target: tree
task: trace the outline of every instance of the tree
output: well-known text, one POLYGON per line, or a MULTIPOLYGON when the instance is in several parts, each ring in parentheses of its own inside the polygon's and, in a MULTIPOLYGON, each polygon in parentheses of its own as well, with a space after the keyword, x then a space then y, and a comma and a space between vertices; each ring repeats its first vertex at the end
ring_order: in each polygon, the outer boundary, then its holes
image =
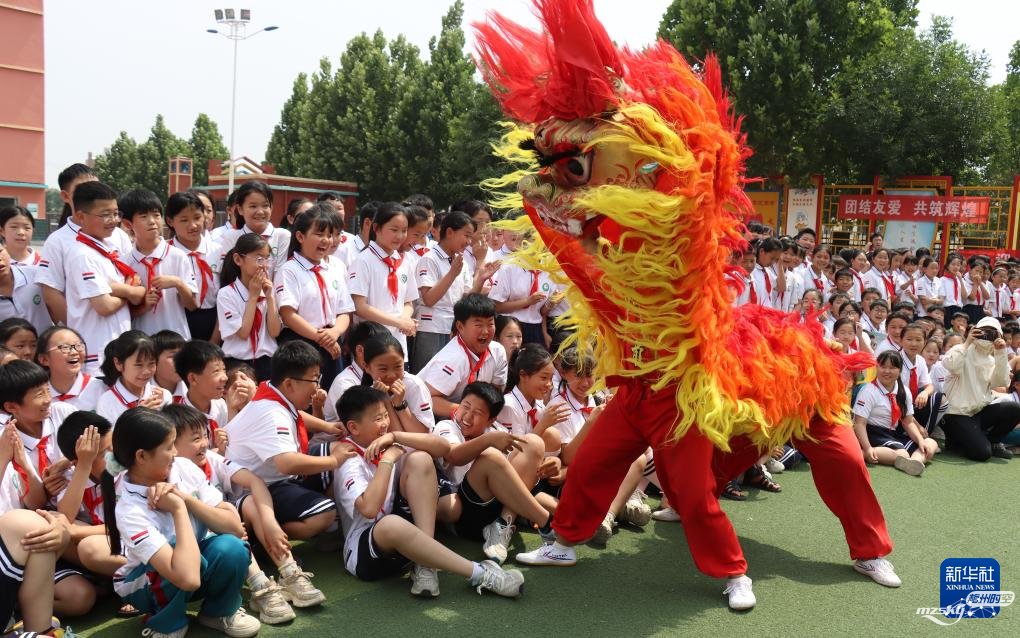
POLYGON ((125 131, 121 131, 118 137, 111 146, 95 158, 94 169, 99 179, 118 192, 122 192, 134 188, 142 187, 143 183, 141 176, 141 161, 137 143, 125 131))
POLYGON ((727 83, 733 95, 737 111, 745 116, 745 127, 755 154, 749 162, 749 174, 766 176, 784 174, 803 179, 817 170, 813 144, 819 133, 817 115, 829 93, 832 82, 840 71, 867 57, 874 48, 888 42, 898 31, 909 30, 916 17, 916 0, 861 0, 853 3, 845 0, 674 0, 660 23, 659 35, 671 42, 690 59, 701 59, 711 50, 717 54, 727 83))
POLYGON ((299 131, 302 114, 308 95, 308 79, 306 73, 300 73, 294 82, 291 96, 285 103, 281 112, 280 123, 275 126, 266 153, 267 162, 273 165, 281 174, 290 175, 296 174, 297 168, 296 160, 300 147, 300 136, 299 131))
POLYGON ((997 113, 996 124, 993 137, 995 147, 989 164, 987 180, 996 183, 1011 182, 1016 174, 1020 174, 1020 39, 1012 47, 1007 68, 1007 77, 1004 83, 993 88, 994 104, 997 113))
POLYGON ((45 213, 49 216, 59 216, 62 212, 64 204, 61 198, 59 189, 55 188, 47 188, 45 195, 45 213))
POLYGON ((193 160, 193 181, 195 185, 208 185, 208 160, 213 159, 224 160, 229 159, 229 152, 225 145, 215 122, 204 113, 200 113, 197 117, 193 126, 189 142, 190 154, 193 160))
POLYGON ((190 152, 187 142, 173 134, 166 126, 163 116, 158 114, 148 139, 138 147, 139 166, 137 179, 142 187, 152 191, 163 201, 167 200, 169 159, 174 156, 181 155, 188 156, 190 152))

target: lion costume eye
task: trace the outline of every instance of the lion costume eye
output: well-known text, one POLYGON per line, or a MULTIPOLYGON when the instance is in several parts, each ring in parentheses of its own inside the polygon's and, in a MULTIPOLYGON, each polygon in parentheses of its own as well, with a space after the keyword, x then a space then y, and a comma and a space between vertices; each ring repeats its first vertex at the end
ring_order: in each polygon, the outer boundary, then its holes
POLYGON ((593 151, 589 151, 567 159, 558 164, 559 171, 558 172, 565 184, 572 187, 579 187, 588 183, 591 177, 591 171, 593 151))

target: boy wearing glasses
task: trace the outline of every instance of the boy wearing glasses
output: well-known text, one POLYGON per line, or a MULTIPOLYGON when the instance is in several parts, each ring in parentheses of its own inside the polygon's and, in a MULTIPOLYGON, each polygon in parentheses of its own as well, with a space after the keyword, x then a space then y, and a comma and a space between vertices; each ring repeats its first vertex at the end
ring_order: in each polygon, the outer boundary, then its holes
POLYGON ((163 330, 170 330, 190 341, 191 335, 185 311, 197 309, 197 284, 190 259, 183 251, 169 244, 163 237, 163 207, 156 194, 144 189, 135 189, 123 194, 118 201, 118 208, 123 219, 134 235, 135 247, 126 259, 147 289, 144 305, 133 310, 133 327, 151 335, 163 330))
POLYGON ((336 506, 333 500, 324 495, 322 475, 329 475, 355 454, 350 445, 337 442, 308 447, 309 436, 300 411, 307 409, 319 387, 320 357, 314 347, 302 341, 292 341, 280 346, 272 357, 271 381, 260 384, 253 399, 225 426, 230 443, 227 449, 227 459, 252 472, 266 483, 272 497, 276 518, 290 539, 309 539, 326 530, 336 519, 336 506))
POLYGON ((81 222, 80 229, 67 255, 66 286, 67 324, 75 327, 83 336, 88 352, 85 361, 85 372, 92 375, 100 374, 104 346, 131 328, 130 306, 138 306, 145 302, 146 289, 131 266, 124 262, 124 257, 106 241, 119 225, 118 205, 115 192, 108 185, 95 181, 81 184, 75 190, 73 199, 75 211, 81 222))

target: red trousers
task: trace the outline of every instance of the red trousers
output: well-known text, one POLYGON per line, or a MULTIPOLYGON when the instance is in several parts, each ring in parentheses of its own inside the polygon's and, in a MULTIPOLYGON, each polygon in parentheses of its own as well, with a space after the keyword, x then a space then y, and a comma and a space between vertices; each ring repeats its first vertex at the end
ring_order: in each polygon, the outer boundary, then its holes
MULTIPOLYGON (((654 449, 656 471, 671 506, 678 512, 696 567, 707 575, 719 578, 747 572, 747 565, 733 527, 717 501, 727 481, 749 468, 762 453, 745 436, 731 440, 732 452, 720 452, 695 427, 675 445, 664 444, 676 415, 675 388, 668 387, 656 392, 638 381, 625 381, 587 435, 570 469, 554 519, 554 529, 568 542, 579 543, 591 538, 607 512, 632 462, 650 446, 654 449)), ((850 427, 836 427, 819 420, 810 424, 811 439, 795 439, 792 443, 810 459, 812 476, 822 500, 841 521, 852 559, 868 559, 887 555, 892 549, 883 513, 870 484, 870 479, 857 439, 850 427)))

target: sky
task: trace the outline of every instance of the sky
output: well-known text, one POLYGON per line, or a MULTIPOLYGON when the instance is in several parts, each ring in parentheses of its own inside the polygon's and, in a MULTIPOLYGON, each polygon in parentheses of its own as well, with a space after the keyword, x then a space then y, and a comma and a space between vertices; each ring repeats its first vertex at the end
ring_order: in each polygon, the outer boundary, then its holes
MULTIPOLYGON (((206 0, 186 0, 155 2, 132 0, 49 0, 45 3, 46 109, 46 181, 53 186, 61 168, 108 148, 122 129, 141 143, 147 136, 157 113, 164 114, 168 127, 180 137, 188 138, 197 113, 204 112, 217 122, 226 145, 230 144, 232 42, 205 30, 216 27, 212 10, 232 5, 206 0)), ((252 31, 271 25, 280 27, 239 43, 235 156, 246 155, 260 161, 298 72, 313 73, 324 55, 336 65, 348 41, 358 34, 382 28, 388 39, 402 33, 425 52, 430 38, 439 32, 442 18, 453 0, 285 0, 251 0, 232 6, 252 9, 252 31)), ((919 25, 928 26, 932 14, 953 17, 955 37, 976 50, 984 49, 991 58, 991 83, 1003 81, 1010 46, 1020 35, 1020 3, 1013 0, 920 0, 919 25)), ((615 41, 639 47, 654 40, 659 21, 670 0, 595 0, 596 9, 615 41)), ((532 21, 526 0, 465 0, 465 24, 482 19, 487 10, 497 10, 517 20, 532 21)))

